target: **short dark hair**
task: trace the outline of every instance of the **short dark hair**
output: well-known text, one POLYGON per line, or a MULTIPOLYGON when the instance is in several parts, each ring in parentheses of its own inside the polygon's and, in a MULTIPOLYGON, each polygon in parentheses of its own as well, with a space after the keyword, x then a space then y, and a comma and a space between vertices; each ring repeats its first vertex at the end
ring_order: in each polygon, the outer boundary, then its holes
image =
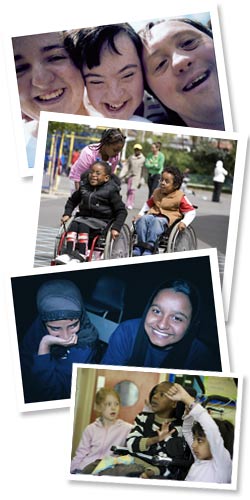
MULTIPOLYGON (((229 451, 231 458, 233 455, 234 431, 234 426, 230 421, 213 418, 214 421, 218 427, 224 443, 225 448, 229 451)), ((195 421, 192 427, 192 434, 201 437, 206 437, 206 436, 205 432, 200 424, 200 423, 195 421)))
POLYGON ((183 180, 183 175, 177 167, 173 166, 166 166, 168 167, 164 167, 164 168, 161 175, 165 172, 172 174, 174 178, 174 186, 178 189, 180 188, 183 180))
POLYGON ((142 42, 140 37, 129 23, 122 23, 118 24, 104 25, 90 28, 84 28, 76 30, 64 31, 64 45, 70 56, 77 67, 81 70, 84 63, 90 69, 100 65, 100 54, 103 44, 107 42, 107 45, 110 51, 117 54, 120 54, 115 44, 115 38, 118 34, 123 33, 129 37, 135 46, 138 56, 141 62, 142 50, 142 42))

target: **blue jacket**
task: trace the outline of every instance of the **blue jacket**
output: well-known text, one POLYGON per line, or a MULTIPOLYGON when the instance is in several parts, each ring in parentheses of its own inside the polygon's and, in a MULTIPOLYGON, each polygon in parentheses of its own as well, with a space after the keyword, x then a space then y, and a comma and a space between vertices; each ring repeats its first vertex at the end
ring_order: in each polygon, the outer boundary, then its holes
MULTIPOLYGON (((107 350, 102 359, 101 364, 116 365, 129 365, 129 361, 132 355, 134 345, 141 318, 123 321, 116 329, 111 336, 107 350)), ((207 346, 203 342, 196 338, 193 341, 185 359, 184 365, 178 367, 179 369, 202 370, 206 370, 217 371, 221 369, 214 360, 216 358, 207 346)), ((161 367, 168 368, 174 368, 167 364, 168 358, 171 352, 155 346, 148 341, 148 346, 145 360, 143 366, 148 367, 157 368, 161 367)))

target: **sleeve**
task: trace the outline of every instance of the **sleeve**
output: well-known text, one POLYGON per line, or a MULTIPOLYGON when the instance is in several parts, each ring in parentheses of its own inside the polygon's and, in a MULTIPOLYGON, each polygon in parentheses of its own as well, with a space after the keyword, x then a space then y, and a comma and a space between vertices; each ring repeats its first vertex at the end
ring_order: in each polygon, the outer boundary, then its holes
POLYGON ((181 200, 180 207, 180 211, 183 215, 184 216, 182 220, 186 226, 190 225, 196 216, 196 211, 194 207, 190 202, 186 196, 184 195, 181 200))
POLYGON ((139 213, 140 216, 141 214, 141 216, 148 212, 149 208, 150 208, 154 205, 153 198, 151 198, 145 202, 139 213))
POLYGON ((101 364, 108 365, 126 365, 131 357, 138 326, 138 322, 127 320, 129 321, 122 322, 115 330, 112 334, 109 341, 108 347, 102 359, 101 364))
POLYGON ((146 447, 146 442, 149 436, 145 436, 145 425, 147 417, 144 413, 141 413, 136 416, 133 428, 131 430, 127 438, 126 444, 128 449, 131 453, 137 453, 145 451, 149 448, 146 447))
POLYGON ((71 168, 69 178, 75 181, 79 182, 80 180, 81 174, 85 171, 89 169, 92 164, 94 160, 93 154, 89 149, 89 147, 85 147, 81 152, 81 153, 79 157, 76 161, 71 168))
POLYGON ((88 455, 90 451, 91 445, 91 435, 90 428, 91 427, 87 426, 83 433, 79 444, 74 457, 71 462, 70 472, 72 473, 76 470, 81 470, 85 467, 86 463, 86 458, 88 455))
POLYGON ((205 433, 207 438, 216 468, 221 469, 221 464, 228 460, 229 456, 229 453, 224 446, 223 439, 216 424, 205 408, 203 408, 200 404, 196 404, 192 409, 188 415, 184 417, 183 430, 183 434, 185 439, 190 447, 191 447, 193 441, 192 430, 191 431, 194 420, 195 421, 199 422, 205 433))
POLYGON ((72 213, 75 207, 76 208, 78 206, 81 200, 81 197, 80 190, 77 190, 69 197, 65 205, 64 210, 64 214, 62 215, 67 215, 71 216, 72 213))

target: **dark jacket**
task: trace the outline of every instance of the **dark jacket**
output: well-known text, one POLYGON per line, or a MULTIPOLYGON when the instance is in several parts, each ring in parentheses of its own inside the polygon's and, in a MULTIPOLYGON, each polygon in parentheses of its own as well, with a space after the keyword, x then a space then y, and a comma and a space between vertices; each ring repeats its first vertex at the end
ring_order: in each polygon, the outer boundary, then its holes
POLYGON ((107 222, 107 223, 114 219, 112 226, 113 229, 120 231, 123 224, 127 216, 127 211, 121 197, 120 192, 119 179, 117 182, 115 176, 112 176, 108 182, 98 186, 91 186, 88 180, 88 176, 85 172, 81 177, 80 186, 79 190, 75 191, 68 199, 65 206, 64 215, 71 215, 74 209, 79 205, 79 210, 78 215, 85 217, 92 217, 107 222))

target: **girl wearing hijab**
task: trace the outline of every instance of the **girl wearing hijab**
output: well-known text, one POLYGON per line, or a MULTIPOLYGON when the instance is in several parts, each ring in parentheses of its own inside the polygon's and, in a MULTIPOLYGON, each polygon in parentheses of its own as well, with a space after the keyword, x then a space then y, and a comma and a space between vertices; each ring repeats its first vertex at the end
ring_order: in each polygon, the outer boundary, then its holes
POLYGON ((45 283, 39 288, 36 299, 38 315, 25 336, 20 349, 20 355, 24 392, 25 403, 65 399, 70 398, 72 363, 92 363, 94 358, 98 336, 96 328, 91 324, 84 307, 82 297, 78 288, 73 282, 66 280, 52 280, 45 283))
MULTIPOLYGON (((210 351, 209 347, 198 338, 198 329, 201 321, 200 298, 198 291, 192 284, 184 280, 173 280, 163 284, 154 292, 147 305, 141 318, 127 320, 120 324, 111 336, 107 350, 102 360, 102 364, 154 367, 200 370, 221 370, 221 364, 218 350, 210 351)), ((210 337, 215 333, 210 331, 210 337)))

